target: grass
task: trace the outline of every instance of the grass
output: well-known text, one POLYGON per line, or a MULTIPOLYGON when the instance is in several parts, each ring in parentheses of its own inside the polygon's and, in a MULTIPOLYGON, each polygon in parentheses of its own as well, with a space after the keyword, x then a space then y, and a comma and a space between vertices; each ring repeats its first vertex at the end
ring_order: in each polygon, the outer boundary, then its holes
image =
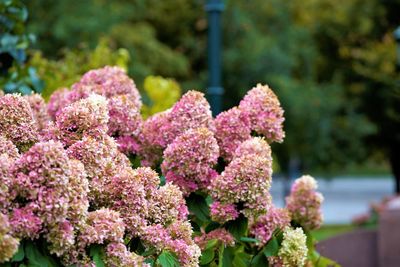
POLYGON ((319 229, 312 232, 313 237, 317 240, 320 241, 324 240, 337 235, 351 231, 357 228, 356 227, 356 226, 348 224, 343 225, 343 224, 339 225, 325 225, 323 226, 319 229))

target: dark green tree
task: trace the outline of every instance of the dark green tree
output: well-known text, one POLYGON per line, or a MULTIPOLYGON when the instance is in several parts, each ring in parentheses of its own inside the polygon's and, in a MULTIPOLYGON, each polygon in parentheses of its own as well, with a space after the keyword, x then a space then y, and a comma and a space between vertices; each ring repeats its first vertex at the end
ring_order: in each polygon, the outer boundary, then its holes
POLYGON ((43 85, 37 76, 34 68, 24 68, 24 65, 27 59, 26 49, 35 41, 35 36, 27 33, 25 26, 28 16, 28 11, 24 4, 18 0, 2 0, 0 3, 0 87, 7 93, 19 92, 25 94, 29 94, 33 90, 39 93, 42 89, 43 85))
MULTIPOLYGON (((399 0, 348 0, 344 1, 324 0, 319 1, 307 0, 282 1, 276 0, 254 0, 250 1, 225 0, 226 8, 223 14, 223 71, 225 94, 225 108, 236 105, 245 92, 258 82, 268 83, 278 94, 286 111, 286 124, 287 138, 284 144, 276 146, 281 166, 285 171, 290 160, 301 159, 304 168, 310 170, 320 167, 325 169, 344 168, 347 164, 357 161, 362 161, 376 153, 385 153, 391 159, 393 168, 400 166, 398 152, 398 92, 395 88, 395 46, 391 33, 398 22, 399 0)), ((126 47, 131 55, 130 73, 141 88, 143 78, 150 74, 174 77, 182 84, 184 89, 204 89, 207 74, 206 57, 206 34, 207 26, 204 1, 194 0, 76 1, 61 1, 40 0, 36 1, 25 1, 31 13, 29 29, 38 35, 37 48, 43 50, 45 56, 57 58, 62 47, 79 48, 83 42, 94 48, 100 38, 106 36, 118 47, 126 47)))

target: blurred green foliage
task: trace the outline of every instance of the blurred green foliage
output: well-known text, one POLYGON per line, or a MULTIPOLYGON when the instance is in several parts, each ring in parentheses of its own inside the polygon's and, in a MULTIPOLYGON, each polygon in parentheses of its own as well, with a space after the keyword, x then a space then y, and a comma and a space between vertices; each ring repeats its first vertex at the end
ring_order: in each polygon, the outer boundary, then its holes
MULTIPOLYGON (((399 22, 400 0, 294 0, 290 1, 272 0, 225 0, 226 8, 223 14, 223 68, 224 86, 226 90, 224 102, 226 108, 236 105, 245 92, 258 82, 268 83, 276 91, 286 111, 286 127, 287 137, 284 144, 275 146, 283 171, 288 167, 284 164, 294 158, 301 158, 303 168, 307 170, 322 166, 326 169, 341 168, 351 162, 363 160, 377 152, 383 152, 392 158, 400 143, 399 118, 399 94, 395 64, 395 43, 390 35, 399 22)), ((207 23, 203 0, 118 0, 114 1, 100 0, 79 1, 75 0, 39 0, 26 2, 31 13, 29 27, 38 37, 37 47, 48 57, 58 59, 63 48, 78 49, 84 43, 93 49, 102 37, 106 36, 117 47, 124 47, 130 52, 129 73, 141 87, 146 75, 159 75, 173 77, 179 81, 184 90, 195 88, 200 89, 206 87, 206 37, 207 23)))
POLYGON ((163 111, 171 107, 174 103, 178 101, 181 95, 181 89, 179 84, 175 80, 171 79, 164 78, 160 76, 149 76, 145 78, 144 85, 144 90, 146 94, 147 99, 143 99, 149 104, 143 106, 142 113, 145 118, 158 112, 163 111))
POLYGON ((87 47, 81 47, 74 49, 64 49, 62 52, 62 57, 54 60, 46 58, 41 51, 34 51, 30 60, 29 65, 34 67, 45 85, 42 95, 47 100, 53 92, 58 89, 64 87, 69 87, 74 83, 78 81, 85 72, 108 65, 114 65, 119 66, 127 70, 129 59, 129 52, 125 49, 113 49, 106 39, 101 39, 98 44, 94 49, 90 49, 87 47))
POLYGON ((44 86, 38 77, 34 68, 30 67, 28 68, 24 66, 27 58, 26 50, 35 40, 35 35, 26 33, 25 25, 28 18, 28 11, 25 5, 20 0, 1 0, 0 3, 0 88, 8 93, 17 92, 28 94, 33 91, 40 92, 44 86))

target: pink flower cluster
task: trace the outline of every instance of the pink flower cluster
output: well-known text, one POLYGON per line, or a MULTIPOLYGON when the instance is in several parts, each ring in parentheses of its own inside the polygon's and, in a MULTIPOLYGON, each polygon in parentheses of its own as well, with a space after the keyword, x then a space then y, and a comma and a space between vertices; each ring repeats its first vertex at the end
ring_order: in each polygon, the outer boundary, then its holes
POLYGON ((133 80, 129 78, 126 73, 122 68, 114 66, 106 66, 99 69, 89 71, 83 75, 79 82, 72 86, 72 91, 81 92, 87 92, 94 93, 105 96, 107 98, 118 95, 130 95, 139 110, 142 104, 140 95, 133 80))
POLYGON ((214 201, 210 206, 210 212, 213 220, 217 222, 223 223, 232 220, 234 220, 239 217, 239 212, 237 209, 236 204, 230 203, 222 203, 218 201, 214 201))
POLYGON ((266 85, 257 84, 257 86, 250 90, 239 104, 239 109, 250 119, 251 125, 251 129, 262 135, 270 142, 282 142, 285 136, 285 132, 283 130, 283 125, 284 119, 283 114, 284 112, 277 97, 271 89, 266 85))
POLYGON ((52 118, 59 120, 59 115, 67 113, 64 109, 75 102, 89 97, 93 94, 101 95, 108 100, 105 104, 108 108, 108 119, 107 117, 108 126, 107 130, 109 135, 116 138, 124 153, 136 153, 139 148, 138 141, 138 136, 140 132, 142 121, 140 114, 141 100, 139 93, 133 81, 126 75, 125 71, 120 68, 107 66, 103 68, 89 71, 82 77, 80 81, 74 84, 71 91, 64 88, 54 93, 50 99, 48 106, 48 111, 52 118))
POLYGON ((264 136, 269 143, 276 142, 282 142, 285 135, 283 128, 283 120, 284 122, 283 112, 278 99, 271 89, 266 85, 262 85, 258 84, 256 87, 248 91, 238 107, 234 107, 218 115, 215 120, 215 136, 220 147, 221 155, 227 162, 231 161, 238 146, 243 142, 251 138, 252 132, 264 136))
POLYGON ((144 240, 147 245, 156 247, 159 251, 164 250, 171 250, 177 254, 182 266, 197 266, 199 250, 191 238, 192 232, 190 224, 185 220, 188 213, 181 191, 174 185, 167 183, 165 186, 159 187, 159 178, 156 172, 147 167, 143 167, 134 170, 130 169, 125 170, 125 172, 115 176, 108 187, 111 196, 109 205, 114 210, 119 211, 126 225, 129 237, 139 237, 144 240))
POLYGON ((33 116, 36 122, 37 127, 40 132, 44 130, 47 126, 48 122, 50 121, 50 117, 48 113, 47 112, 47 107, 45 102, 42 96, 38 94, 34 94, 25 96, 24 97, 28 102, 32 110, 33 116))
POLYGON ((317 187, 317 183, 315 179, 308 175, 304 175, 296 180, 292 186, 290 195, 286 199, 286 205, 288 209, 293 220, 302 226, 305 230, 311 230, 319 228, 321 225, 323 220, 321 208, 321 205, 323 201, 323 196, 318 192, 316 192, 317 187))
POLYGON ((1 134, 0 137, 0 154, 5 154, 12 159, 15 159, 19 157, 19 153, 18 150, 14 144, 3 136, 1 134))
POLYGON ((80 244, 82 244, 82 247, 86 247, 91 244, 104 244, 105 242, 109 242, 122 243, 125 232, 125 225, 119 213, 109 209, 103 208, 98 210, 90 212, 87 217, 86 223, 81 232, 79 239, 80 244))
POLYGON ((259 138, 257 139, 250 139, 244 142, 238 147, 237 151, 247 151, 241 155, 235 155, 233 159, 221 174, 212 181, 210 188, 212 197, 219 204, 211 206, 211 215, 213 219, 222 223, 231 216, 236 214, 234 210, 239 211, 249 218, 254 218, 261 214, 265 213, 271 201, 271 197, 269 191, 271 185, 272 169, 272 164, 269 146, 264 139, 259 138), (221 216, 218 212, 224 210, 224 214, 229 216, 221 216), (233 205, 236 206, 232 209, 233 205))
POLYGON ((24 201, 11 203, 14 207, 10 219, 16 235, 21 238, 27 238, 38 237, 40 233, 45 233, 47 240, 51 245, 53 254, 61 255, 69 248, 63 244, 65 231, 69 231, 68 234, 73 236, 73 227, 70 222, 78 222, 85 217, 89 204, 85 196, 88 192, 86 177, 83 171, 83 167, 81 163, 69 159, 61 143, 52 141, 36 143, 32 148, 16 160, 11 170, 13 181, 10 192, 13 192, 12 198, 24 201), (60 227, 61 224, 66 227, 60 227))
POLYGON ((132 100, 130 95, 117 95, 110 98, 108 103, 109 113, 108 134, 116 138, 122 152, 126 154, 135 153, 139 150, 138 137, 139 136, 142 124, 142 120, 140 112, 140 106, 132 100))
POLYGON ((210 182, 219 174, 212 168, 217 162, 219 154, 219 148, 216 140, 214 137, 212 132, 206 128, 198 128, 196 129, 191 129, 178 136, 165 150, 163 156, 164 160, 161 166, 162 171, 168 181, 170 181, 179 186, 182 191, 187 195, 199 189, 206 189, 210 184, 210 182))
POLYGON ((272 158, 269 143, 283 140, 283 112, 275 95, 268 87, 259 85, 248 92, 239 106, 222 113, 214 120, 208 103, 202 93, 190 90, 169 110, 156 114, 144 121, 140 115, 141 99, 134 83, 121 68, 105 67, 86 73, 70 90, 63 89, 54 93, 47 105, 39 95, 26 96, 8 95, 0 97, 0 262, 8 261, 16 251, 21 239, 45 239, 50 252, 60 258, 65 265, 94 266, 88 251, 96 245, 102 248, 103 259, 107 266, 145 266, 145 258, 134 253, 124 242, 140 240, 146 251, 155 251, 150 257, 155 258, 164 251, 174 252, 182 266, 198 266, 201 252, 209 240, 217 239, 226 246, 235 246, 235 240, 226 229, 217 229, 193 238, 192 228, 187 218, 189 212, 184 197, 198 190, 211 195, 213 201, 210 207, 211 218, 221 224, 245 215, 251 224, 250 233, 264 244, 270 239, 274 230, 288 226, 291 218, 310 230, 321 224, 320 207, 323 198, 315 192, 316 186, 306 178, 296 182, 287 201, 287 210, 272 207, 270 192, 272 169, 272 158), (127 155, 136 154, 144 167, 133 169, 127 155), (227 165, 220 174, 214 169, 221 155, 227 165), (167 182, 161 187, 159 174, 148 167, 159 167, 167 182), (265 137, 252 137, 254 133, 265 137))
POLYGON ((131 166, 126 156, 119 152, 116 142, 112 138, 106 135, 95 138, 90 136, 84 136, 82 140, 78 141, 68 148, 67 152, 70 157, 78 160, 84 164, 85 171, 86 171, 88 180, 90 181, 89 186, 90 190, 89 195, 89 199, 92 205, 97 206, 109 202, 109 193, 106 187, 111 181, 114 176, 131 166))
MULTIPOLYGON (((200 250, 192 239, 192 229, 187 220, 188 211, 182 193, 177 186, 170 183, 160 187, 160 179, 157 173, 149 168, 132 169, 128 158, 119 151, 116 141, 108 135, 108 125, 109 107, 105 98, 98 95, 90 95, 65 107, 56 116, 56 121, 48 126, 46 140, 35 144, 26 152, 20 155, 15 145, 4 136, 0 134, 0 188, 1 208, 10 224, 6 234, 15 239, 31 239, 44 238, 48 243, 50 252, 60 257, 64 264, 92 264, 86 248, 94 244, 101 244, 105 246, 105 262, 111 266, 142 266, 144 258, 129 251, 123 242, 125 237, 142 239, 149 247, 157 247, 158 251, 169 250, 177 254, 182 266, 197 266, 200 250), (153 228, 165 233, 165 240, 155 243, 147 238, 153 228), (93 211, 89 212, 89 201, 93 211)), ((14 247, 9 244, 10 251, 0 250, 2 261, 9 260, 18 245, 18 241, 14 247)), ((27 101, 19 96, 15 96, 16 100, 27 101)))
POLYGON ((80 140, 85 136, 89 136, 98 137, 106 134, 108 129, 107 124, 109 118, 108 114, 107 101, 104 97, 93 94, 87 98, 79 100, 69 105, 62 109, 62 113, 57 114, 56 120, 47 130, 48 135, 47 138, 61 141, 65 146, 69 146, 80 140))
POLYGON ((114 266, 145 267, 149 267, 151 266, 145 263, 144 262, 144 258, 134 253, 129 251, 126 246, 122 243, 109 243, 106 248, 105 252, 106 256, 105 260, 106 266, 114 266))
POLYGON ((195 241, 203 251, 206 248, 207 244, 210 240, 217 240, 222 244, 226 246, 234 246, 235 244, 235 240, 233 236, 225 229, 224 228, 220 228, 211 231, 207 233, 202 233, 202 235, 194 238, 195 241))
POLYGON ((142 164, 146 166, 155 166, 156 163, 160 161, 162 155, 162 151, 179 136, 187 130, 201 128, 207 128, 212 131, 214 130, 214 125, 210 107, 207 101, 202 93, 194 91, 189 91, 170 109, 161 113, 156 114, 147 119, 144 123, 141 136, 141 149, 138 154, 142 157, 142 164))
POLYGON ((188 267, 192 267, 199 266, 199 258, 201 254, 201 251, 198 245, 193 241, 192 237, 192 231, 190 223, 186 221, 177 221, 165 228, 160 225, 151 225, 147 227, 145 232, 142 237, 145 243, 154 247, 158 251, 166 250, 174 253, 178 256, 181 266, 188 267))
POLYGON ((271 239, 272 235, 276 229, 283 229, 290 224, 291 219, 287 210, 282 208, 278 208, 271 206, 268 210, 266 214, 258 217, 255 223, 253 223, 250 229, 250 234, 254 236, 259 242, 258 246, 263 246, 271 239))
POLYGON ((11 259, 16 252, 17 252, 19 244, 19 240, 15 238, 11 235, 9 234, 11 229, 11 227, 8 219, 6 215, 0 213, 0 263, 5 262, 11 259))
POLYGON ((235 107, 219 114, 215 119, 215 136, 218 142, 219 148, 220 146, 221 155, 225 160, 231 161, 234 153, 236 149, 240 144, 246 140, 251 138, 250 120, 239 108, 235 107))
POLYGON ((0 134, 14 143, 21 152, 27 151, 38 139, 38 130, 33 115, 32 110, 27 100, 23 98, 19 95, 5 95, 0 98, 0 134))

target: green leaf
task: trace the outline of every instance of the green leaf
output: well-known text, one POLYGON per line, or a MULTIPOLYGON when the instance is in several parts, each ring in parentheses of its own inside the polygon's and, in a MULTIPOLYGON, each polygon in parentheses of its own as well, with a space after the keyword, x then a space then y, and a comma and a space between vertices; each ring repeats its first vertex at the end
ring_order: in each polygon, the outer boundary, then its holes
POLYGON ((209 233, 211 231, 221 227, 221 225, 219 223, 215 222, 211 222, 206 226, 205 231, 207 233, 209 233))
POLYGON ((244 252, 238 252, 234 254, 236 255, 235 256, 233 262, 233 267, 246 267, 250 265, 251 257, 252 256, 244 252))
POLYGON ((192 214, 203 223, 204 223, 210 220, 209 215, 209 208, 206 202, 204 197, 200 195, 192 193, 186 200, 190 213, 192 214))
POLYGON ((213 248, 217 245, 219 240, 217 239, 212 239, 208 241, 206 246, 205 249, 206 250, 213 248))
POLYGON ((23 260, 25 256, 24 248, 24 244, 21 242, 19 246, 18 251, 14 255, 11 260, 11 262, 18 262, 23 260))
POLYGON ((53 259, 48 255, 43 255, 39 250, 39 246, 35 245, 34 246, 33 242, 28 241, 30 242, 26 242, 25 247, 26 258, 28 259, 28 267, 56 267, 57 265, 53 259))
POLYGON ((163 267, 179 267, 180 265, 178 260, 176 256, 172 253, 168 251, 163 251, 159 256, 157 259, 157 264, 161 265, 163 267))
POLYGON ((144 262, 150 264, 150 266, 154 266, 154 259, 151 258, 147 258, 144 262))
POLYGON ((271 256, 275 256, 277 255, 279 250, 279 246, 278 241, 276 237, 273 237, 266 245, 263 250, 264 255, 267 257, 271 256))
POLYGON ((96 267, 105 267, 105 264, 102 258, 103 258, 103 248, 99 245, 94 245, 90 247, 90 256, 91 256, 93 260, 96 265, 96 267))
POLYGON ((305 230, 305 234, 307 238, 306 241, 307 248, 310 250, 312 249, 313 251, 314 247, 315 242, 313 237, 311 233, 312 232, 306 231, 305 230))
POLYGON ((160 186, 164 186, 166 184, 166 180, 165 176, 161 175, 160 178, 160 186))
POLYGON ((306 243, 308 250, 308 257, 312 262, 316 262, 320 256, 318 252, 315 249, 315 242, 313 237, 310 231, 305 231, 306 238, 306 243))
POLYGON ((254 243, 258 243, 260 241, 254 238, 246 237, 241 237, 240 240, 244 242, 254 243))
POLYGON ((151 255, 155 254, 157 250, 153 247, 154 248, 151 248, 147 250, 142 253, 142 256, 146 257, 151 255))
POLYGON ((221 244, 219 248, 219 254, 218 263, 218 267, 222 267, 223 265, 223 255, 225 247, 224 244, 221 244))
POLYGON ((318 259, 315 263, 314 261, 314 267, 340 267, 340 265, 334 261, 328 258, 321 256, 320 255, 318 259))
POLYGON ((248 220, 244 216, 240 216, 239 218, 233 221, 230 221, 225 224, 225 228, 238 240, 240 240, 241 237, 246 236, 246 233, 248 225, 248 220))
MULTIPOLYGON (((222 261, 219 266, 226 267, 233 267, 233 259, 235 255, 235 249, 231 247, 225 247, 223 251, 222 257, 222 261)), ((222 246, 224 246, 223 243, 222 246)))
POLYGON ((259 253, 252 258, 250 265, 252 267, 265 267, 269 265, 266 257, 263 252, 264 251, 260 251, 259 253))
POLYGON ((200 259, 200 264, 203 265, 209 264, 214 258, 215 257, 215 253, 213 249, 207 249, 203 251, 200 259))

